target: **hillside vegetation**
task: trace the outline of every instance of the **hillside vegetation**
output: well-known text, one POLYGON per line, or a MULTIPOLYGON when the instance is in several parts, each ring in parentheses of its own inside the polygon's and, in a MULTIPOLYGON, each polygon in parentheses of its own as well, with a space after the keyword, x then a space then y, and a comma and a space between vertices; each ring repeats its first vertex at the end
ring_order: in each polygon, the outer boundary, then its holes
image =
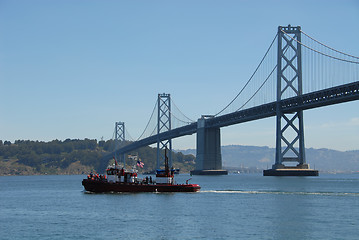
MULTIPOLYGON (((68 139, 64 141, 56 140, 48 142, 44 142, 25 140, 18 140, 13 143, 6 141, 0 141, 0 175, 23 175, 46 174, 86 174, 90 171, 94 171, 103 173, 108 164, 112 164, 115 160, 106 161, 102 158, 111 153, 114 148, 114 140, 100 141, 89 139, 80 140, 78 139, 68 139)), ((158 150, 150 147, 143 147, 127 154, 126 157, 127 168, 133 167, 139 158, 144 164, 143 168, 139 168, 139 172, 155 170, 157 151, 158 150)), ((187 155, 180 153, 172 153, 173 164, 175 168, 179 168, 184 172, 194 169, 194 161, 195 157, 191 154, 187 155)))

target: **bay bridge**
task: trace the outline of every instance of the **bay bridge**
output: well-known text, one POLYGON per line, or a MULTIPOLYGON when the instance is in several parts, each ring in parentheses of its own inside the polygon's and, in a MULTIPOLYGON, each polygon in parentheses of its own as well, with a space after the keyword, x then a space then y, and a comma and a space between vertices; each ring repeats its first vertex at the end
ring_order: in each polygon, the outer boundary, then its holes
MULTIPOLYGON (((309 168, 305 156, 303 111, 320 107, 352 101, 359 100, 359 58, 332 48, 319 41, 302 31, 301 26, 287 26, 279 26, 277 33, 254 72, 231 102, 218 112, 212 115, 204 115, 196 121, 192 120, 182 113, 171 100, 170 94, 158 94, 157 100, 151 116, 144 131, 140 137, 128 144, 118 144, 116 150, 106 158, 112 158, 113 155, 120 155, 125 161, 124 154, 139 148, 157 143, 157 168, 163 158, 163 149, 167 148, 172 152, 172 139, 187 135, 197 134, 196 163, 194 174, 226 174, 222 167, 220 128, 265 118, 276 117, 276 146, 275 161, 272 168, 264 171, 264 175, 318 175, 318 171, 309 168)), ((118 143, 125 143, 125 124, 117 121, 115 137, 118 143)), ((172 165, 171 153, 168 158, 172 165)))

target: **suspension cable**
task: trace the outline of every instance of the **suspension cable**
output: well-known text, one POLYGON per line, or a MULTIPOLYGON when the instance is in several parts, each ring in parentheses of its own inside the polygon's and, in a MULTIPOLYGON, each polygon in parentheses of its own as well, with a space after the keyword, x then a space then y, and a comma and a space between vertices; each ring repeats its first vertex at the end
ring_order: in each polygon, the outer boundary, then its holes
POLYGON ((153 136, 154 135, 157 128, 157 124, 155 127, 149 136, 153 136))
POLYGON ((173 117, 180 122, 187 124, 193 123, 193 122, 191 119, 192 122, 187 122, 178 118, 177 116, 176 118, 176 114, 175 116, 170 110, 170 112, 172 116, 173 117))
POLYGON ((313 38, 301 30, 299 31, 309 38, 321 45, 325 47, 329 48, 329 49, 344 55, 354 58, 359 59, 359 57, 358 57, 348 54, 345 53, 337 50, 328 46, 313 38))
POLYGON ((152 118, 157 106, 158 102, 158 99, 156 102, 150 118, 144 130, 140 136, 138 137, 136 141, 140 140, 141 138, 144 134, 148 127, 150 123, 152 118))
POLYGON ((172 104, 176 107, 176 108, 186 119, 190 121, 191 122, 188 122, 181 120, 175 116, 172 112, 170 112, 176 119, 184 123, 190 124, 188 123, 193 123, 194 121, 186 116, 177 106, 174 102, 172 98, 171 99, 172 104))
POLYGON ((261 89, 271 76, 277 67, 277 65, 276 65, 265 80, 261 85, 251 97, 238 109, 235 111, 238 111, 242 109, 249 101, 253 99, 253 98, 261 89))
POLYGON ((127 130, 128 129, 125 129, 126 135, 127 137, 128 135, 129 140, 134 141, 134 139, 129 133, 127 130))
POLYGON ((241 90, 231 102, 224 108, 221 111, 214 115, 215 116, 217 116, 227 109, 239 96, 244 90, 250 82, 256 73, 266 57, 272 46, 276 39, 278 35, 279 34, 276 34, 267 51, 252 75, 244 86, 241 90))
POLYGON ((359 62, 348 60, 343 59, 336 57, 323 53, 308 46, 299 41, 291 36, 284 31, 282 29, 281 31, 290 38, 298 43, 303 46, 317 53, 327 57, 341 61, 347 62, 350 63, 359 64, 359 62))

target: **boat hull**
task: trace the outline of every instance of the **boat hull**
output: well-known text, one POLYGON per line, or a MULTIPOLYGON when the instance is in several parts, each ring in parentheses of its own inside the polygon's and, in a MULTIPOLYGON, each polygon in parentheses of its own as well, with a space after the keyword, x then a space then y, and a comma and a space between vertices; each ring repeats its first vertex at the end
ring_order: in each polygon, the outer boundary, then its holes
POLYGON ((114 183, 110 182, 93 180, 89 179, 85 179, 81 182, 86 191, 97 193, 116 192, 197 192, 200 190, 200 186, 197 184, 152 184, 130 183, 122 183, 118 182, 114 183))

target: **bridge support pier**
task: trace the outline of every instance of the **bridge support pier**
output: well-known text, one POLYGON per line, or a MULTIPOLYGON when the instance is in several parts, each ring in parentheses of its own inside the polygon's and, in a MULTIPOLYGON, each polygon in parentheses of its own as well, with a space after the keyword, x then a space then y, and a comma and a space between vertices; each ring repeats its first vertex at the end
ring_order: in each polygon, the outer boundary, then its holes
POLYGON ((299 164, 296 166, 286 166, 282 164, 276 164, 272 166, 272 169, 268 169, 263 171, 263 176, 318 176, 318 170, 310 169, 308 164, 299 164))
POLYGON ((197 144, 196 165, 195 170, 190 173, 196 175, 227 175, 228 173, 227 171, 222 169, 221 147, 220 138, 220 128, 205 128, 205 118, 198 119, 197 128, 197 144))

